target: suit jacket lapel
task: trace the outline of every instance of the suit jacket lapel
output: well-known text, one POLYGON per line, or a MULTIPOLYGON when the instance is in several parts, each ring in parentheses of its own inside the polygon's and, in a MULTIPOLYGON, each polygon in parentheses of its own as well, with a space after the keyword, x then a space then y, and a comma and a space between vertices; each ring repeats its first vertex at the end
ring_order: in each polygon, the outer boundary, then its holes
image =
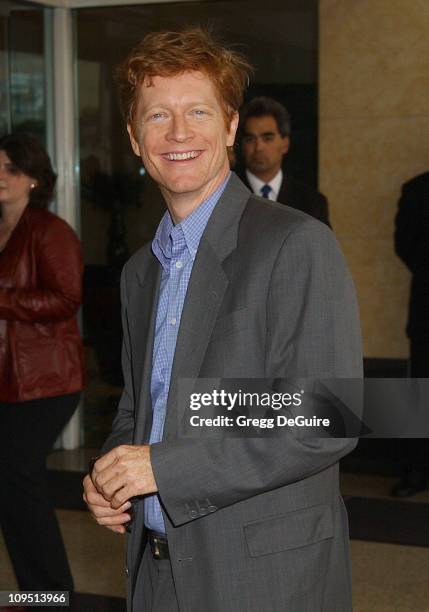
POLYGON ((136 293, 134 297, 131 316, 135 326, 132 334, 133 366, 133 377, 136 387, 136 397, 138 408, 136 416, 134 439, 135 443, 141 443, 149 438, 152 421, 152 410, 150 389, 152 366, 153 345, 155 329, 157 307, 161 275, 161 267, 154 256, 150 256, 146 269, 137 273, 136 293))
POLYGON ((185 406, 177 404, 178 381, 181 378, 194 378, 198 377, 204 357, 228 283, 222 264, 228 255, 236 248, 239 222, 249 197, 249 191, 233 173, 226 188, 213 212, 202 237, 194 264, 183 309, 171 375, 170 390, 167 405, 167 414, 164 429, 164 439, 174 435, 185 406))

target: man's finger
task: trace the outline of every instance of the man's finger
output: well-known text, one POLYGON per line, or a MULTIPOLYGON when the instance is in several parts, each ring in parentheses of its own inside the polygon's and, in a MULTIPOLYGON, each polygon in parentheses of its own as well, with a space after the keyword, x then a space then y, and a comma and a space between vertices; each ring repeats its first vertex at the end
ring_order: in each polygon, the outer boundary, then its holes
POLYGON ((120 447, 116 447, 98 459, 94 465, 92 474, 98 474, 105 469, 115 462, 119 456, 123 453, 123 447, 119 446, 120 447))
POLYGON ((89 479, 88 475, 84 480, 84 487, 83 498, 85 502, 89 505, 98 506, 105 508, 110 508, 110 502, 109 500, 119 485, 115 486, 115 485, 108 489, 108 494, 105 493, 101 487, 99 492, 95 487, 93 482, 89 479))
MULTIPOLYGON (((104 498, 110 502, 114 495, 121 489, 126 485, 125 475, 119 475, 114 477, 107 482, 100 488, 100 492, 104 498)), ((130 497, 125 497, 121 503, 124 503, 130 497)))
POLYGON ((100 472, 94 473, 93 483, 98 491, 102 492, 106 484, 110 481, 115 478, 119 478, 124 470, 115 463, 109 466, 104 470, 100 472))
POLYGON ((115 525, 113 526, 122 525, 130 521, 131 519, 130 514, 122 513, 117 516, 113 516, 96 518, 97 523, 103 526, 109 526, 115 525))
POLYGON ((110 501, 110 506, 118 511, 130 498, 135 496, 136 492, 133 489, 132 485, 128 485, 121 488, 115 492, 110 501))
POLYGON ((83 484, 84 489, 83 498, 86 503, 91 503, 101 505, 109 505, 109 503, 104 500, 101 494, 97 490, 94 485, 93 480, 92 482, 91 478, 89 474, 84 477, 83 484))
POLYGON ((131 504, 127 505, 128 504, 124 504, 119 507, 115 508, 111 508, 110 506, 107 508, 94 505, 90 506, 90 510, 92 514, 100 518, 106 517, 110 518, 119 516, 128 510, 131 504))
POLYGON ((107 528, 112 531, 119 534, 125 534, 126 530, 123 526, 116 526, 106 525, 107 528))
POLYGON ((85 502, 89 505, 98 506, 107 508, 110 507, 110 502, 104 498, 101 494, 96 491, 95 493, 91 492, 87 494, 85 493, 83 494, 83 498, 85 502))

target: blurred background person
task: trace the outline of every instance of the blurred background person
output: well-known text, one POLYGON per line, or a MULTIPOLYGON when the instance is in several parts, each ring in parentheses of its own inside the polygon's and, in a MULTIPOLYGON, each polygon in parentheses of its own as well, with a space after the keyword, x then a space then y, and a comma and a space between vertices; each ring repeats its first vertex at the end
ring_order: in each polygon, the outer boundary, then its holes
POLYGON ((241 151, 245 168, 243 172, 238 172, 239 176, 254 193, 298 209, 313 216, 329 226, 328 205, 326 197, 315 189, 299 181, 284 173, 282 169, 283 158, 288 152, 290 145, 290 118, 287 109, 277 101, 268 97, 256 97, 251 100, 241 113, 241 151))
POLYGON ((46 458, 56 439, 76 409, 83 384, 83 350, 76 318, 80 304, 83 266, 79 239, 67 223, 47 210, 56 180, 48 155, 35 138, 28 135, 15 133, 0 138, 0 523, 20 590, 73 590, 73 582, 61 535, 47 487, 46 458))
MULTIPOLYGON (((395 222, 395 252, 409 269, 412 276, 407 327, 406 331, 410 341, 410 377, 425 378, 429 377, 429 185, 429 171, 408 181, 403 185, 395 222)), ((427 488, 429 473, 428 440, 424 438, 401 439, 401 458, 404 465, 402 479, 392 488, 392 495, 398 497, 409 497, 427 488)))

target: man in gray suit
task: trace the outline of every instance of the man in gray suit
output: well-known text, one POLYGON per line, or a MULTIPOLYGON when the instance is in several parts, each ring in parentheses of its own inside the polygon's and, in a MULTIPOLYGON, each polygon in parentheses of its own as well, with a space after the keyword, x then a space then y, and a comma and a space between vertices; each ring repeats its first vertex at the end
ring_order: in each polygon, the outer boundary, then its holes
POLYGON ((179 435, 186 408, 178 393, 180 380, 202 378, 266 379, 267 388, 274 379, 316 377, 361 377, 360 333, 353 285, 334 236, 326 226, 303 213, 254 196, 229 169, 227 149, 233 145, 249 66, 243 58, 220 45, 201 29, 148 34, 127 59, 122 70, 121 91, 132 147, 161 189, 168 208, 153 242, 131 257, 122 274, 124 389, 112 432, 90 474, 84 479, 84 497, 98 523, 122 534, 131 520, 127 549, 128 609, 133 611, 236 612, 346 612, 351 610, 351 596, 347 518, 338 483, 338 460, 355 447, 354 439, 308 438, 286 427, 281 435, 233 437, 202 432, 196 437, 179 435))

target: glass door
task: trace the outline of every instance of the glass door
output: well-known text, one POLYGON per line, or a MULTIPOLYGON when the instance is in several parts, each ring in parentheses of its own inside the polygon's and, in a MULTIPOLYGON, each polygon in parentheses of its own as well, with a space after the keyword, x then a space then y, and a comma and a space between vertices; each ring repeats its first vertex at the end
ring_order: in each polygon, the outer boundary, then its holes
POLYGON ((29 131, 39 138, 42 143, 47 147, 47 78, 48 74, 45 47, 45 13, 47 9, 24 2, 8 1, 1 3, 0 12, 0 134, 15 130, 29 131))

